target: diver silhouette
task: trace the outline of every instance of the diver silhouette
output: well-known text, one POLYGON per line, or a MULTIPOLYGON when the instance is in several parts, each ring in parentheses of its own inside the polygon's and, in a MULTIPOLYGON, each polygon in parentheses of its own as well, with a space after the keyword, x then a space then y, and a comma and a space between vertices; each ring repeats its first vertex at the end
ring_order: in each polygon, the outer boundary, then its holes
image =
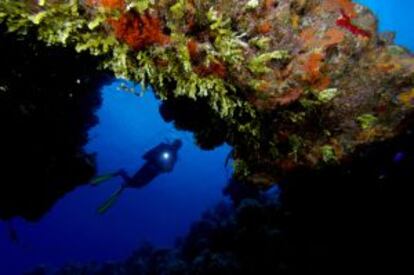
POLYGON ((180 139, 176 139, 171 143, 161 143, 145 153, 142 157, 146 162, 131 178, 125 170, 121 169, 116 172, 97 177, 90 183, 93 185, 97 185, 105 181, 118 176, 123 179, 123 183, 98 209, 98 213, 104 213, 111 207, 126 188, 141 188, 147 185, 158 176, 163 173, 167 173, 172 171, 178 158, 178 150, 182 147, 182 142, 180 139))

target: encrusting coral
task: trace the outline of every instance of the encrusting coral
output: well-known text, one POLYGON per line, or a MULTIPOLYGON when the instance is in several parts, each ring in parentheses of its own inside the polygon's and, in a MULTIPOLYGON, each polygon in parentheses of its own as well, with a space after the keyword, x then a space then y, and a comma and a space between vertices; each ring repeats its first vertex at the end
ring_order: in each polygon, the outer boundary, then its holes
POLYGON ((286 172, 303 167, 315 168, 325 164, 342 162, 360 146, 393 137, 404 130, 413 111, 414 57, 405 49, 395 45, 384 35, 377 33, 377 20, 368 9, 349 0, 256 0, 216 0, 212 1, 188 0, 33 0, 19 1, 3 0, 0 4, 0 18, 10 30, 24 34, 33 26, 37 27, 39 39, 50 45, 61 44, 102 57, 102 66, 110 69, 118 76, 154 86, 156 94, 163 99, 182 97, 206 101, 225 123, 226 141, 234 147, 236 175, 247 177, 255 182, 270 183, 286 172))

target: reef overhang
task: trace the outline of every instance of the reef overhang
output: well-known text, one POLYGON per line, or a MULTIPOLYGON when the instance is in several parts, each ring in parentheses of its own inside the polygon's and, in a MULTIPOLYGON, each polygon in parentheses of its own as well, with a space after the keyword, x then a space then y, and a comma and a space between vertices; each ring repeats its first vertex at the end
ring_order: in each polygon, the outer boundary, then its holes
POLYGON ((0 19, 12 31, 24 35, 35 26, 39 40, 51 45, 62 45, 75 48, 79 52, 86 51, 101 58, 103 67, 112 70, 116 76, 151 85, 159 98, 169 100, 186 99, 186 104, 205 103, 213 120, 208 129, 198 129, 207 137, 215 125, 219 125, 222 139, 234 147, 233 154, 236 176, 260 184, 269 184, 287 173, 303 167, 312 169, 345 161, 361 146, 388 139, 403 133, 412 117, 414 102, 414 57, 409 51, 393 43, 392 35, 377 33, 377 18, 368 9, 349 0, 217 0, 213 1, 191 0, 34 0, 17 1, 5 0, 0 3, 0 19))

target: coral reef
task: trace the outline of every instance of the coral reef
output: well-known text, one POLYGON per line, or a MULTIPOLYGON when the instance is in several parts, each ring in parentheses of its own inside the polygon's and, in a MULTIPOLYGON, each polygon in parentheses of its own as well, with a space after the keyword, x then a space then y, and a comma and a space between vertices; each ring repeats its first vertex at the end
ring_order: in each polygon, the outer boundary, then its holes
POLYGON ((94 73, 97 61, 87 55, 75 56, 72 50, 61 48, 50 48, 40 44, 33 36, 20 39, 15 35, 7 33, 4 28, 0 28, 0 55, 2 60, 0 70, 0 123, 2 127, 0 141, 2 179, 0 185, 0 219, 6 219, 18 216, 34 221, 43 216, 57 200, 76 187, 87 182, 95 174, 95 165, 93 156, 84 153, 82 148, 88 140, 87 130, 98 122, 94 112, 101 102, 99 88, 106 77, 102 72, 94 73))
POLYGON ((347 161, 360 146, 388 139, 403 133, 413 112, 414 58, 405 48, 394 45, 391 36, 377 33, 377 20, 368 9, 349 0, 281 0, 277 1, 225 0, 206 1, 194 0, 117 0, 17 1, 5 0, 0 3, 0 18, 10 30, 25 35, 32 26, 37 29, 38 38, 48 44, 74 47, 78 52, 87 51, 101 58, 103 67, 110 69, 118 76, 153 85, 160 99, 188 98, 197 101, 205 101, 225 125, 225 141, 234 146, 236 177, 262 184, 269 184, 293 171, 311 167, 316 168, 347 161))

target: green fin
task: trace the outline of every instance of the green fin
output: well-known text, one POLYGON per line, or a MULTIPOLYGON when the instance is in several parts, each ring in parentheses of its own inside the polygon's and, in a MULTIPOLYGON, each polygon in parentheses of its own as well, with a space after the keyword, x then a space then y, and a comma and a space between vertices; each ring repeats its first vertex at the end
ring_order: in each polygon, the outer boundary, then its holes
POLYGON ((118 190, 113 193, 97 210, 97 211, 99 214, 103 214, 117 201, 119 197, 122 193, 124 189, 124 188, 122 185, 118 190))
POLYGON ((111 174, 107 174, 99 176, 91 180, 90 184, 94 185, 98 185, 106 181, 111 179, 117 175, 114 173, 109 173, 111 174))

